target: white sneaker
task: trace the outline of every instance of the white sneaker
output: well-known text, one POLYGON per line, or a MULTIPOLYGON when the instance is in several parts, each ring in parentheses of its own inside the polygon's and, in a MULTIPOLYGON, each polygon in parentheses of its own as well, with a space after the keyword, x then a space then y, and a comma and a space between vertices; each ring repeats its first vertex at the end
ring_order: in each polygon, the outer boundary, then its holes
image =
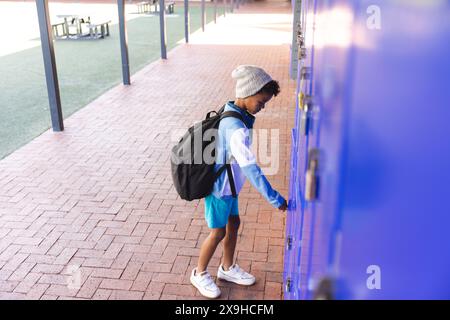
POLYGON ((220 296, 221 292, 217 285, 215 283, 210 274, 206 271, 205 271, 201 273, 197 273, 197 268, 196 268, 192 270, 192 271, 190 279, 191 283, 196 287, 203 296, 214 299, 220 296))
POLYGON ((254 284, 256 280, 254 276, 248 273, 243 270, 236 264, 234 264, 234 265, 230 267, 228 271, 225 271, 222 265, 220 265, 218 271, 217 276, 219 279, 231 282, 242 285, 249 286, 254 284))

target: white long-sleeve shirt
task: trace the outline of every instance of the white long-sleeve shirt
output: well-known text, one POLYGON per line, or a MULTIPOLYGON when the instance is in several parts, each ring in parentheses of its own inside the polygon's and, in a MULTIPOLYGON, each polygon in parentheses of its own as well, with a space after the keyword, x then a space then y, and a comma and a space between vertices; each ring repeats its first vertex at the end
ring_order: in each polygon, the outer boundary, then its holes
MULTIPOLYGON (((218 134, 218 140, 216 148, 217 156, 216 167, 216 171, 226 163, 226 158, 232 156, 231 164, 237 195, 241 191, 247 177, 250 182, 264 197, 264 198, 276 208, 280 207, 286 200, 275 190, 271 186, 269 182, 256 162, 256 158, 250 148, 252 141, 250 131, 253 127, 255 118, 247 112, 243 110, 230 101, 226 105, 224 111, 234 111, 238 112, 242 115, 244 122, 236 118, 231 117, 225 118, 220 122, 218 134)), ((226 169, 215 182, 213 190, 213 195, 219 198, 228 197, 232 196, 228 175, 226 169)))

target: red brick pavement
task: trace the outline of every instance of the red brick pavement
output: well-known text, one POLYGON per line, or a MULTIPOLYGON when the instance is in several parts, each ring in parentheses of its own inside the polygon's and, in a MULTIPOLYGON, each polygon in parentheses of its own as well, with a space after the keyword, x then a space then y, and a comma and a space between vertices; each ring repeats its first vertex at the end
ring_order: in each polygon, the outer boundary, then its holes
MULTIPOLYGON (((256 128, 280 128, 280 171, 269 179, 278 190, 287 195, 290 141, 294 110, 294 82, 288 79, 289 44, 271 43, 279 37, 261 36, 270 33, 289 36, 290 11, 289 2, 243 6, 237 13, 220 20, 217 26, 208 28, 206 33, 192 38, 193 44, 180 46, 169 52, 169 60, 152 63, 133 77, 131 87, 117 86, 65 120, 66 129, 63 133, 46 132, 0 162, 0 299, 202 299, 189 283, 189 273, 196 264, 200 246, 208 231, 203 218, 203 201, 185 202, 178 198, 171 182, 169 160, 170 139, 176 129, 187 127, 210 110, 233 98, 233 82, 229 74, 236 65, 246 63, 261 65, 280 81, 282 92, 258 117, 256 128), (232 43, 255 32, 259 43, 245 46, 232 43), (207 44, 207 39, 226 39, 230 43, 207 44), (275 11, 278 15, 278 21, 268 19, 275 11)), ((237 262, 257 276, 257 284, 248 288, 217 281, 223 292, 222 299, 282 299, 283 244, 285 217, 266 203, 247 183, 244 187, 239 203, 242 223, 237 251, 237 262)), ((220 247, 210 264, 210 273, 215 274, 222 252, 220 247)))

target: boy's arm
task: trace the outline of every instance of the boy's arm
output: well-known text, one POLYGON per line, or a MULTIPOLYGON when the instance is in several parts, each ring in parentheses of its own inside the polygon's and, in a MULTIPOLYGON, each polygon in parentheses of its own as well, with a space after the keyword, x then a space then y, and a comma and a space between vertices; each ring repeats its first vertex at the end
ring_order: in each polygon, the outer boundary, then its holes
POLYGON ((240 128, 234 131, 230 139, 230 150, 242 170, 251 183, 266 199, 270 203, 276 208, 280 208, 286 201, 277 191, 272 188, 269 182, 256 162, 256 158, 250 149, 250 140, 248 130, 243 128, 240 128))

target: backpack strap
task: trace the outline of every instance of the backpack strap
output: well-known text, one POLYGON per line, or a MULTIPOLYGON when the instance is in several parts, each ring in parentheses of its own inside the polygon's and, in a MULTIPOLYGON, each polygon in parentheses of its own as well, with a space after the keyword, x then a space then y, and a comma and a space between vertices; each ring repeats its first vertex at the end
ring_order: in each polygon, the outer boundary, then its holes
POLYGON ((220 113, 220 120, 223 120, 224 118, 231 117, 238 119, 247 127, 245 124, 244 120, 242 116, 239 112, 233 111, 228 111, 220 113))
POLYGON ((226 164, 219 168, 219 169, 216 173, 216 180, 226 169, 228 177, 229 178, 230 186, 233 198, 237 198, 237 194, 235 185, 234 178, 232 172, 231 164, 226 164))
POLYGON ((242 123, 243 122, 246 127, 245 123, 242 116, 239 112, 233 111, 224 111, 226 105, 224 105, 217 111, 213 110, 208 112, 205 118, 205 120, 211 118, 213 113, 217 116, 220 115, 220 120, 225 119, 223 118, 231 117, 239 119, 242 123))
POLYGON ((233 198, 237 198, 237 194, 235 184, 233 175, 232 171, 231 164, 226 164, 227 173, 229 178, 230 186, 233 198))
POLYGON ((212 117, 212 115, 214 112, 216 116, 220 114, 218 112, 213 110, 214 111, 209 111, 207 114, 206 118, 204 119, 206 120, 212 117))
MULTIPOLYGON (((220 168, 218 172, 219 176, 223 171, 225 169, 226 169, 230 184, 230 188, 232 193, 233 198, 237 198, 237 194, 233 175, 232 171, 231 164, 227 163, 227 164, 220 168)), ((220 116, 220 120, 225 119, 223 118, 231 117, 239 119, 244 125, 245 127, 245 123, 241 114, 237 112, 233 111, 229 111, 223 112, 222 108, 219 112, 220 116)))
POLYGON ((206 120, 210 118, 214 112, 216 116, 217 116, 223 113, 226 105, 227 104, 223 105, 218 111, 212 110, 214 111, 209 111, 207 114, 206 118, 205 118, 206 120))

